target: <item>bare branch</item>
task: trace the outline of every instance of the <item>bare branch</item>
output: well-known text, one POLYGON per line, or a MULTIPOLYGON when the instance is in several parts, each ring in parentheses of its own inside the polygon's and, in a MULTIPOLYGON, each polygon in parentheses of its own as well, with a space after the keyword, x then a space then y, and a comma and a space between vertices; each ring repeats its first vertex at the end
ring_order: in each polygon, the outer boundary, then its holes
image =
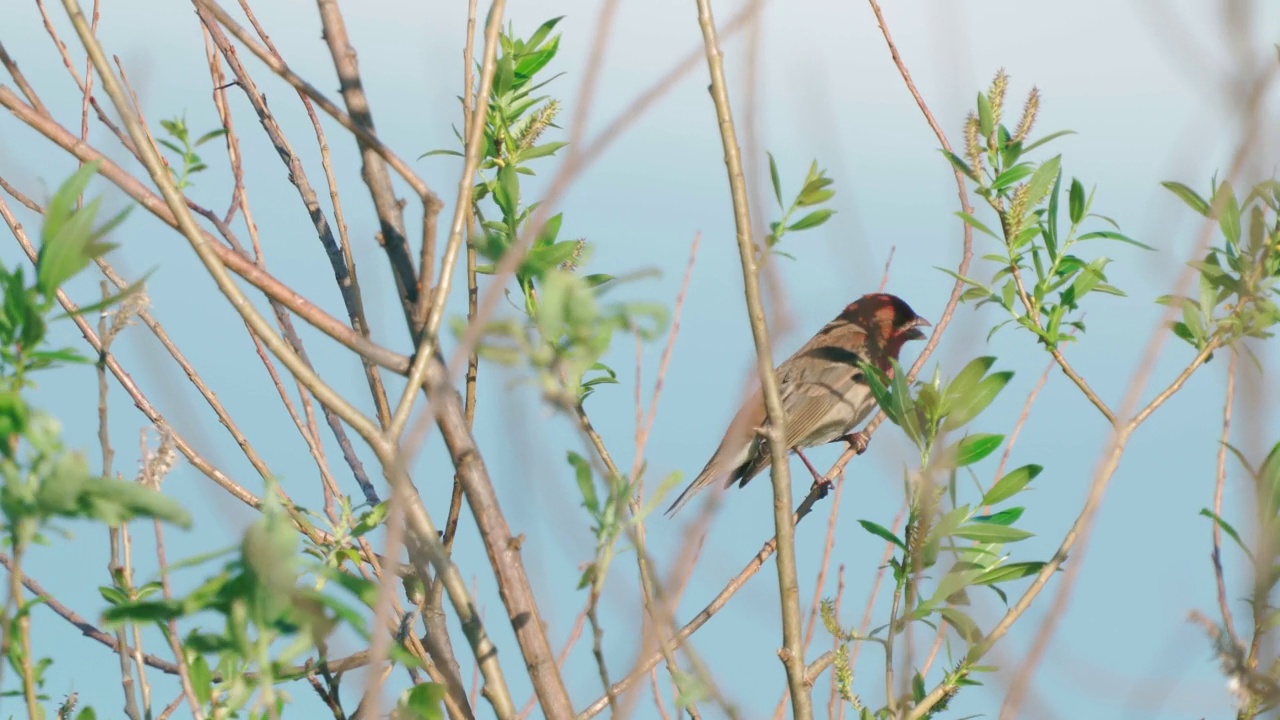
POLYGON ((696 0, 711 80, 711 92, 718 120, 733 203, 734 218, 747 307, 754 341, 768 426, 765 431, 769 440, 774 517, 778 552, 776 561, 782 614, 783 648, 780 652, 792 697, 793 717, 797 720, 809 720, 812 716, 812 703, 805 677, 799 593, 792 521, 792 494, 787 455, 790 449, 784 446, 786 417, 782 405, 771 350, 759 285, 755 245, 752 239, 751 219, 741 156, 735 132, 720 48, 709 0, 696 0))

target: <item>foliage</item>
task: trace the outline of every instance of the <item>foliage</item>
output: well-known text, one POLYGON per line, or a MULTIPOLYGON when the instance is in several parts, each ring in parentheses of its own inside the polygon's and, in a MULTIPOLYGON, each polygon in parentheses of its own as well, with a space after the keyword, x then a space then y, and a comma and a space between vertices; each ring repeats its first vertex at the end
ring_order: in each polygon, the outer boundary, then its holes
POLYGON ((177 155, 181 169, 176 169, 170 164, 169 169, 175 185, 181 191, 193 185, 191 177, 207 169, 207 166, 196 152, 196 149, 210 141, 226 135, 226 128, 219 128, 209 131, 192 141, 184 116, 160 121, 161 126, 173 140, 159 139, 158 143, 177 155))
POLYGON ((827 222, 836 211, 832 208, 816 207, 830 201, 836 192, 830 187, 834 181, 826 176, 826 171, 819 169, 816 159, 811 165, 799 192, 789 205, 784 203, 780 176, 774 156, 770 152, 768 156, 771 182, 778 208, 784 212, 780 219, 770 223, 770 231, 765 240, 765 252, 771 252, 788 257, 793 257, 775 249, 786 233, 808 230, 818 227, 827 222), (791 217, 799 211, 808 208, 814 208, 795 221, 791 217))
POLYGON ((1174 333, 1200 351, 1212 344, 1230 345, 1242 338, 1266 339, 1273 335, 1272 329, 1280 322, 1280 308, 1274 298, 1280 295, 1280 182, 1269 180, 1257 183, 1240 201, 1229 182, 1211 184, 1208 201, 1187 186, 1173 181, 1162 183, 1197 213, 1216 222, 1221 234, 1220 242, 1209 247, 1203 259, 1189 264, 1197 271, 1199 291, 1195 297, 1162 296, 1159 302, 1181 308, 1182 316, 1172 327, 1174 333))
MULTIPOLYGON (((0 612, 1 644, 10 667, 22 678, 25 689, 41 688, 44 674, 52 660, 34 656, 29 641, 30 610, 35 603, 27 599, 16 579, 21 576, 23 559, 31 543, 42 542, 56 520, 83 519, 115 526, 136 518, 152 518, 189 528, 192 517, 174 501, 141 484, 92 474, 82 453, 64 447, 59 422, 28 403, 25 392, 34 386, 32 374, 87 361, 75 350, 49 348, 47 334, 62 286, 115 246, 101 240, 125 217, 123 212, 102 225, 95 225, 102 199, 96 198, 80 207, 77 202, 98 169, 97 162, 84 165, 57 189, 49 203, 41 233, 34 282, 28 284, 23 269, 0 266, 0 291, 5 299, 0 312, 0 483, 0 504, 5 542, 12 553, 8 602, 0 612)), ((139 290, 137 284, 119 295, 80 308, 79 314, 106 307, 139 290)), ((35 711, 34 701, 49 699, 43 695, 28 695, 28 711, 35 711)))
MULTIPOLYGON (((493 275, 500 259, 526 235, 532 235, 529 249, 514 272, 524 319, 492 321, 486 328, 480 356, 508 365, 527 361, 537 373, 541 388, 549 401, 566 408, 576 407, 601 385, 616 383, 616 372, 600 362, 617 332, 632 332, 648 340, 658 335, 666 324, 665 307, 645 302, 605 302, 606 292, 624 279, 606 273, 580 274, 590 256, 590 244, 584 239, 560 239, 564 214, 557 214, 534 226, 539 202, 524 203, 520 177, 535 175, 529 161, 552 156, 567 143, 560 141, 538 143, 560 112, 560 101, 535 93, 555 78, 540 79, 539 75, 556 56, 561 35, 552 33, 561 17, 543 23, 527 40, 514 36, 512 28, 503 32, 487 112, 479 165, 481 178, 473 190, 473 209, 481 229, 474 246, 490 263, 477 266, 477 273, 493 275)), ((462 155, 456 150, 438 150, 427 154, 462 155)), ((459 333, 465 322, 459 318, 453 325, 459 333)))
POLYGON ((1108 283, 1104 269, 1112 260, 1104 255, 1090 259, 1077 254, 1082 243, 1100 239, 1153 249, 1120 233, 1118 225, 1107 216, 1093 213, 1094 190, 1086 192, 1082 181, 1072 178, 1066 191, 1066 217, 1062 214, 1063 178, 1061 154, 1039 163, 1028 159, 1032 151, 1072 131, 1058 131, 1032 141, 1031 135, 1039 110, 1040 94, 1033 88, 1013 132, 1001 122, 1008 80, 1001 70, 987 93, 978 94, 977 110, 968 116, 965 126, 965 159, 943 149, 948 161, 975 185, 975 190, 997 216, 999 232, 994 231, 976 217, 962 211, 957 213, 967 225, 1000 243, 1002 252, 982 256, 998 266, 990 282, 958 277, 953 271, 941 269, 971 286, 963 296, 967 301, 1000 306, 1011 318, 995 326, 990 333, 1013 321, 1033 334, 1049 349, 1056 349, 1085 331, 1080 302, 1091 293, 1124 296, 1124 291, 1108 283), (1099 221, 1103 227, 1082 232, 1084 223, 1099 221))

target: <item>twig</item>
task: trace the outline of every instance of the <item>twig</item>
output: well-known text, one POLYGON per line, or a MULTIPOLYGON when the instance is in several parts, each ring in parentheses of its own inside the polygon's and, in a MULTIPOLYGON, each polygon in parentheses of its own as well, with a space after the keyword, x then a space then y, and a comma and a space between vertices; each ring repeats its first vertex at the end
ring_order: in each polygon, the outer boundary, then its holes
MULTIPOLYGON (((474 608, 459 571, 444 552, 432 523, 416 494, 408 490, 408 477, 395 469, 399 464, 399 455, 370 421, 316 376, 270 327, 230 277, 218 254, 195 223, 153 146, 143 143, 148 138, 131 113, 97 40, 91 33, 76 0, 63 0, 68 13, 102 80, 103 85, 139 150, 152 180, 159 186, 176 223, 232 305, 272 351, 321 403, 329 406, 369 444, 387 472, 392 486, 405 506, 412 531, 426 558, 445 579, 450 598, 458 612, 468 639, 481 663, 488 681, 503 700, 495 709, 504 717, 511 715, 510 698, 491 643, 474 613, 474 608)), ((0 88, 0 103, 5 100, 4 88, 0 88)))
POLYGON ((724 72, 723 61, 709 0, 696 0, 711 80, 711 92, 718 120, 733 203, 734 218, 747 307, 755 346, 768 427, 764 430, 770 448, 774 519, 778 551, 776 561, 782 617, 783 647, 779 654, 784 666, 792 697, 793 719, 804 720, 812 719, 812 705, 805 676, 799 595, 794 542, 794 528, 791 522, 792 500, 787 454, 790 449, 784 445, 786 417, 782 405, 770 347, 764 309, 761 299, 756 260, 757 249, 752 240, 751 220, 740 152, 736 138, 724 72))
POLYGON ((16 64, 5 48, 2 42, 0 42, 0 63, 4 66, 27 101, 36 111, 45 116, 51 115, 16 64))
POLYGON ((483 136, 488 110, 488 100, 494 77, 505 0, 493 0, 486 26, 484 54, 476 106, 466 138, 464 166, 458 182, 456 203, 449 236, 441 263, 441 271, 422 330, 414 360, 409 372, 405 390, 393 413, 388 432, 391 437, 399 437, 408 422, 413 403, 427 371, 428 363, 437 356, 437 332, 443 316, 447 294, 451 286, 453 271, 466 227, 469 209, 473 200, 473 182, 483 148, 483 136))
MULTIPOLYGON (((470 127, 475 99, 473 84, 473 50, 476 18, 477 0, 469 0, 466 39, 463 56, 464 71, 463 116, 463 127, 470 127)), ((474 217, 472 203, 468 202, 468 236, 466 260, 466 268, 468 288, 468 303, 467 318, 469 324, 475 322, 478 297, 477 252, 474 241, 474 217)), ((464 388, 464 411, 468 428, 474 428, 479 360, 478 351, 473 348, 469 354, 464 388)), ((446 548, 452 548, 456 532, 463 496, 461 481, 455 472, 443 540, 446 548)), ((424 268, 428 260, 425 253, 423 258, 424 268)))
POLYGON ((293 72, 284 61, 253 40, 247 31, 213 0, 193 0, 212 14, 220 24, 274 72, 298 91, 306 94, 327 114, 366 144, 394 169, 419 197, 431 196, 431 191, 406 163, 365 128, 355 121, 316 89, 293 72))
MULTIPOLYGON (((829 570, 831 555, 834 548, 836 528, 844 482, 836 483, 828 519, 828 523, 818 575, 814 583, 814 589, 802 645, 803 652, 807 656, 820 612, 826 577, 829 570)), ((786 688, 775 709, 773 717, 777 720, 784 718, 786 702, 789 696, 789 688, 786 688)), ((807 668, 806 676, 811 684, 815 680, 816 674, 807 668)))
MULTIPOLYGON (((843 715, 844 704, 838 694, 838 682, 835 673, 832 672, 829 685, 828 708, 828 720, 835 720, 843 715)), ((837 589, 833 604, 833 614, 838 618, 840 614, 845 586, 844 574, 846 569, 843 563, 838 567, 837 576, 837 589)), ((878 584, 884 573, 884 565, 892 554, 892 544, 888 543, 877 574, 876 584, 871 594, 872 600, 878 589, 878 584)), ((841 638, 832 637, 833 651, 837 650, 842 642, 841 638)), ((870 620, 869 616, 864 618, 864 627, 859 630, 859 636, 865 635, 865 626, 870 620)), ((856 666, 851 659, 850 666, 856 666)), ((896 532, 896 520, 893 532, 896 532)))
MULTIPOLYGON (((740 572, 727 582, 724 588, 697 614, 686 623, 668 642, 668 647, 674 649, 679 647, 727 604, 728 600, 740 590, 750 578, 754 576, 775 552, 777 544, 776 538, 770 538, 748 562, 740 572)), ((626 677, 614 684, 613 691, 620 693, 644 676, 664 658, 661 652, 653 652, 636 663, 626 677)), ((793 525, 797 524, 811 512, 818 495, 815 489, 801 504, 792 517, 793 525)), ((578 720, 587 720, 602 711, 607 705, 607 699, 602 696, 577 715, 578 720)), ((703 506, 714 505, 714 500, 703 506)))
MULTIPOLYGON (((101 451, 102 477, 113 477, 113 459, 115 454, 110 442, 108 419, 108 385, 105 360, 106 350, 114 336, 115 322, 108 324, 108 313, 102 311, 99 315, 98 331, 99 337, 103 338, 104 350, 100 352, 95 367, 98 390, 98 438, 101 451)), ((108 527, 110 554, 108 569, 113 585, 128 587, 133 583, 126 556, 122 561, 121 552, 122 534, 127 533, 127 525, 108 527)), ((132 720, 140 720, 142 716, 138 707, 130 655, 122 652, 118 654, 121 676, 122 690, 125 697, 124 713, 132 720)), ((126 627, 122 626, 116 629, 115 637, 118 647, 127 647, 126 627)), ((100 285, 100 295, 105 300, 111 296, 108 284, 104 280, 100 285)), ((143 708, 150 714, 149 692, 144 688, 143 708)), ((139 661, 138 670, 140 678, 145 685, 144 668, 139 661)), ((141 653, 140 642, 135 642, 135 653, 141 653)), ((127 317, 119 323, 121 330, 127 321, 127 317)), ((117 308, 116 313, 126 312, 123 308, 117 308)))
MULTIPOLYGON (((380 366, 402 375, 408 372, 409 361, 407 357, 376 345, 318 307, 235 251, 215 241, 208 232, 193 226, 195 232, 221 263, 249 283, 303 318, 322 332, 351 350, 380 366)), ((182 229, 178 218, 163 198, 147 189, 141 182, 94 148, 82 142, 51 120, 38 115, 8 88, 0 85, 0 105, 11 111, 17 118, 81 161, 101 160, 100 173, 160 220, 176 229, 182 229)))
MULTIPOLYGON (((176 620, 170 618, 167 623, 168 627, 167 637, 178 667, 178 673, 183 691, 193 716, 197 720, 203 720, 204 715, 201 703, 197 700, 191 679, 186 657, 180 642, 176 620)), ((165 555, 163 529, 160 520, 153 520, 156 543, 156 551, 160 574, 163 598, 171 602, 173 598, 170 586, 167 561, 165 555)), ((67 3, 75 0, 66 0, 67 3)))
POLYGON ((1217 456, 1216 475, 1213 502, 1213 510, 1215 518, 1211 524, 1212 530, 1212 558, 1217 589, 1218 602, 1224 625, 1233 647, 1239 647, 1241 643, 1234 627, 1233 615, 1227 598, 1223 567, 1221 557, 1221 529, 1217 519, 1222 517, 1222 500, 1226 474, 1227 451, 1229 442, 1235 389, 1237 365, 1239 354, 1233 348, 1227 371, 1227 381, 1222 418, 1222 428, 1217 456))
MULTIPOLYGON (((942 148, 950 152, 951 146, 944 132, 916 86, 893 40, 877 0, 869 0, 894 64, 902 77, 906 88, 911 95, 942 148)), ((908 382, 912 381, 922 369, 937 347, 952 319, 966 286, 963 281, 957 280, 953 285, 952 290, 941 316, 934 326, 934 330, 907 375, 908 382)), ((972 241, 972 226, 962 222, 962 257, 955 273, 961 276, 966 276, 973 256, 972 241)), ((973 209, 969 200, 965 177, 960 171, 953 168, 953 174, 957 187, 958 199, 963 211, 972 215, 973 209)), ((829 480, 836 478, 857 453, 851 444, 841 455, 825 476, 829 480)), ((886 417, 881 411, 861 431, 869 439, 886 417)))
MULTIPOLYGON (((408 246, 402 207, 396 198, 390 175, 379 144, 369 142, 376 134, 371 108, 360 77, 356 52, 351 45, 343 16, 336 0, 316 0, 323 31, 322 36, 329 49, 340 84, 340 92, 352 122, 363 131, 355 134, 362 161, 362 177, 369 191, 379 221, 381 233, 380 242, 387 255, 402 307, 411 326, 416 327, 414 313, 421 292, 427 290, 420 287, 408 246)), ((430 191, 419 192, 426 216, 439 212, 439 202, 430 191)), ((418 385, 413 385, 411 391, 416 393, 418 385)))

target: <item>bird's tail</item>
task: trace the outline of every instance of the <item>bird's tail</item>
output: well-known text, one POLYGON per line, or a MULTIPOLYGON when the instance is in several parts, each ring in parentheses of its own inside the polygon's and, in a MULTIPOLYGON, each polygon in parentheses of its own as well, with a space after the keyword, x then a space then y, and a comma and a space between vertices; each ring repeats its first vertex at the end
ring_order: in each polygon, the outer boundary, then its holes
POLYGON ((716 457, 713 457, 707 464, 701 472, 682 492, 664 514, 669 517, 673 515, 696 495, 714 482, 724 474, 719 469, 716 457))

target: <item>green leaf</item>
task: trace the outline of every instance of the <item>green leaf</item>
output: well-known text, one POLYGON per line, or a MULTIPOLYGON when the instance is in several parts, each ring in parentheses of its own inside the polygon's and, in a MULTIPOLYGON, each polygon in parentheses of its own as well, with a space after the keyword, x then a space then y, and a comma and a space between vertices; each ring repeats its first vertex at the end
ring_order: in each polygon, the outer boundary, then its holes
POLYGON ((989 515, 975 516, 972 521, 990 523, 1000 525, 1011 525, 1021 517, 1024 511, 1023 507, 1014 507, 989 515))
POLYGON ((1076 239, 1080 241, 1101 238, 1109 239, 1118 241, 1151 251, 1156 249, 1151 246, 1132 239, 1122 233, 1111 231, 1093 231, 1080 236, 1076 239))
POLYGON ((539 47, 555 27, 565 16, 561 15, 553 18, 543 23, 530 37, 526 43, 526 47, 535 49, 539 47))
POLYGON ((509 223, 516 217, 519 201, 519 180, 515 168, 509 164, 498 171, 493 193, 494 201, 502 211, 509 223))
POLYGON ((58 459, 53 472, 41 485, 37 501, 44 512, 53 515, 94 519, 110 525, 117 525, 138 517, 154 518, 185 528, 190 528, 191 517, 175 500, 134 482, 110 478, 97 478, 88 476, 87 465, 78 453, 66 453, 58 459))
POLYGON ((1222 233, 1224 237, 1232 247, 1238 247, 1240 236, 1240 221, 1239 217, 1240 209, 1230 183, 1225 181, 1220 185, 1214 200, 1214 206, 1222 233))
POLYGON ((890 401, 889 391, 885 384, 885 379, 881 370, 875 366, 865 363, 859 363, 863 373, 863 377, 877 403, 891 421, 897 424, 899 420, 895 417, 893 405, 890 401))
POLYGON ((963 439, 955 445, 954 467, 964 467, 978 462, 996 450, 1004 440, 1004 436, 999 434, 974 434, 963 439))
POLYGON ((1202 508, 1199 514, 1209 518, 1215 522, 1237 545, 1248 557, 1251 563, 1256 562, 1250 550, 1245 544, 1238 533, 1231 524, 1207 508, 1202 508))
POLYGON ((154 272, 152 268, 144 276, 117 293, 99 301, 77 307, 74 311, 62 313, 55 316, 54 320, 77 316, 85 316, 115 305, 143 289, 147 281, 154 272))
POLYGON ((530 250, 522 264, 522 272, 535 277, 541 277, 555 269, 563 263, 573 258, 575 254, 579 252, 579 245, 577 241, 570 240, 556 243, 549 246, 537 248, 530 250))
POLYGON ((963 220, 967 224, 975 229, 988 235, 993 238, 1000 240, 1001 238, 994 233, 986 226, 970 214, 962 211, 957 211, 955 214, 963 220))
POLYGON ((1084 217, 1085 209, 1085 198, 1083 186, 1078 179, 1073 178, 1071 184, 1069 194, 1069 215, 1072 225, 1078 225, 1084 217))
POLYGON ((61 284, 88 265, 89 258, 84 257, 84 249, 91 237, 91 226, 96 212, 100 205, 100 199, 91 202, 81 209, 75 207, 77 198, 83 193, 89 182, 97 172, 101 162, 96 160, 82 166, 56 190, 47 207, 41 231, 41 246, 37 261, 37 287, 45 297, 51 297, 61 284))
POLYGON ((429 151, 418 156, 418 159, 422 159, 434 156, 443 155, 461 157, 465 157, 464 153, 455 150, 447 149, 439 149, 435 150, 429 151))
POLYGON ((381 525, 387 514, 389 509, 388 501, 383 501, 368 511, 362 514, 357 522, 352 528, 351 533, 353 537, 360 537, 375 529, 381 525))
POLYGON ((967 643, 975 643, 981 640, 982 632, 974 621, 968 615, 953 607, 943 607, 938 610, 942 616, 967 643))
POLYGON ((819 226, 824 223, 834 214, 835 210, 831 209, 823 208, 811 212, 799 220, 787 227, 787 231, 797 231, 804 230, 819 226))
POLYGON ((1042 465, 1028 464, 1010 472, 995 483, 984 495, 982 501, 983 505, 995 505, 1017 494, 1036 477, 1043 471, 1042 465))
POLYGON ((953 153, 943 148, 939 150, 947 159, 951 163, 952 167, 976 183, 981 182, 975 171, 961 158, 953 153))
POLYGON ((1028 153, 1037 148, 1051 141, 1063 136, 1075 134, 1075 131, 1069 130, 1062 130, 1047 135, 1023 147, 1023 154, 1028 153))
POLYGON ((402 712, 397 716, 404 720, 444 720, 444 714, 442 704, 445 694, 445 686, 439 683, 425 682, 416 685, 406 691, 400 700, 400 707, 402 712))
POLYGON ((980 92, 977 99, 977 103, 979 123, 979 130, 981 137, 984 141, 991 136, 994 124, 992 108, 989 100, 985 94, 980 92))
POLYGON ((784 208, 782 197, 782 193, 779 174, 774 157, 772 156, 771 152, 766 152, 768 158, 771 180, 779 208, 784 208))
POLYGON ((532 147, 519 151, 518 158, 521 162, 541 157, 552 155, 560 149, 568 145, 568 141, 554 141, 532 147))
POLYGON ((972 523, 960 527, 952 534, 958 537, 983 543, 1008 543, 1015 542, 1034 536, 1030 532, 1016 528, 987 523, 972 523))
POLYGON ((942 429, 948 431, 961 427, 971 421, 991 404, 995 398, 1004 388, 1014 375, 1013 371, 1001 371, 990 375, 984 378, 963 398, 957 398, 943 424, 942 429))
POLYGON ((203 707, 209 703, 212 695, 212 674, 207 661, 200 653, 188 653, 188 669, 190 682, 197 700, 203 707))
POLYGON ((1034 208, 1038 206, 1053 185, 1060 174, 1061 155, 1057 155, 1042 164, 1035 171, 1028 183, 1028 208, 1034 208))
POLYGON ((514 84, 514 71, 513 60, 509 54, 503 53, 496 59, 492 91, 492 97, 501 98, 511 92, 514 84))
POLYGON ((906 552, 906 544, 888 529, 878 524, 868 520, 858 520, 859 524, 868 532, 897 546, 906 552))
POLYGON ((1181 183, 1170 181, 1165 181, 1160 184, 1172 192, 1192 209, 1201 215, 1207 217, 1211 216, 1211 207, 1209 203, 1189 187, 1181 183))
POLYGON ((1032 163, 1020 163, 1000 173, 992 183, 991 190, 999 190, 1010 186, 1035 172, 1036 166, 1032 163))
POLYGON ((595 517, 599 517, 600 513, 599 501, 593 478, 592 471, 588 462, 581 456, 569 450, 567 454, 567 460, 574 470, 576 482, 583 499, 583 506, 595 517))
POLYGON ((1011 563, 995 567, 982 574, 974 583, 980 585, 992 585, 1019 579, 1039 573, 1047 563, 1035 561, 1011 563))
POLYGON ((553 245, 558 236, 562 223, 563 217, 563 213, 559 213, 547 219, 537 236, 533 244, 533 248, 547 247, 553 245))
POLYGON ((227 134, 227 130, 224 128, 218 128, 206 133, 196 140, 193 146, 197 147, 209 141, 223 136, 227 134))

